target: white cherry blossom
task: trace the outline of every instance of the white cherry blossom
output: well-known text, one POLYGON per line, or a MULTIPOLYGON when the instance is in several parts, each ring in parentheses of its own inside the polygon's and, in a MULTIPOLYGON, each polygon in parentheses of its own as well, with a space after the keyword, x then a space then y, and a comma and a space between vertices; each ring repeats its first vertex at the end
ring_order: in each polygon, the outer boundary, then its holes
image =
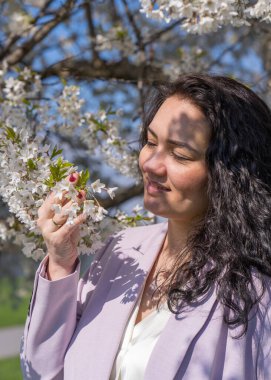
MULTIPOLYGON (((14 244, 22 245, 24 254, 37 260, 45 256, 45 246, 40 232, 36 224, 38 210, 50 192, 54 192, 55 197, 61 200, 63 195, 74 202, 66 213, 68 217, 67 223, 72 224, 79 212, 84 212, 88 218, 80 227, 80 234, 79 251, 83 254, 91 254, 100 246, 102 241, 105 237, 103 231, 112 232, 137 221, 149 222, 150 218, 136 210, 132 218, 121 211, 112 217, 99 203, 94 194, 104 192, 113 198, 117 187, 108 187, 98 179, 93 182, 85 183, 84 188, 88 197, 80 207, 77 202, 78 189, 65 178, 79 169, 64 159, 58 149, 44 142, 44 130, 50 128, 64 135, 72 136, 79 125, 84 126, 81 138, 88 142, 88 147, 93 153, 98 151, 105 155, 106 161, 121 172, 132 176, 137 174, 137 155, 118 134, 117 112, 113 119, 111 111, 100 110, 96 113, 83 112, 84 101, 80 96, 80 90, 74 86, 65 86, 59 97, 41 102, 36 99, 32 99, 33 95, 38 96, 41 84, 39 77, 26 68, 18 74, 8 76, 4 67, 0 75, 4 75, 3 82, 2 101, 0 105, 0 173, 1 177, 0 190, 3 201, 8 205, 11 216, 6 223, 0 225, 0 240, 13 240, 14 244), (37 132, 35 137, 32 131, 33 126, 37 132), (35 109, 35 115, 31 114, 30 109, 35 109)), ((56 214, 64 211, 60 204, 56 203, 51 206, 56 214)), ((79 175, 83 177, 85 172, 80 171, 79 175)))
POLYGON ((190 1, 184 0, 141 0, 141 12, 146 14, 147 17, 151 17, 169 22, 176 19, 183 19, 182 27, 188 32, 202 34, 216 31, 223 26, 230 24, 237 27, 244 25, 250 25, 249 19, 256 18, 260 21, 271 22, 271 5, 269 0, 259 0, 252 4, 246 0, 241 2, 237 0, 226 0, 222 1, 214 0, 194 0, 190 1))
POLYGON ((96 181, 91 184, 91 189, 92 187, 93 192, 97 193, 101 193, 102 189, 106 188, 105 187, 105 184, 104 184, 100 182, 100 179, 97 179, 96 181))
POLYGON ((118 187, 114 187, 112 188, 108 188, 107 190, 108 194, 112 200, 115 196, 115 192, 117 191, 118 187))

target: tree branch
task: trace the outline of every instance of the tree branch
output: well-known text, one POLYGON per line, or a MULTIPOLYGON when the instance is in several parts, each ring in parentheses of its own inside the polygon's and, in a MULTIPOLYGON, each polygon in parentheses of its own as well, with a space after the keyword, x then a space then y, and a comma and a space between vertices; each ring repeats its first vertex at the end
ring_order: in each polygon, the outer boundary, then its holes
MULTIPOLYGON (((101 79, 106 80, 115 79, 130 82, 137 84, 138 82, 138 78, 141 74, 142 66, 134 64, 125 58, 117 62, 110 62, 110 63, 100 60, 96 61, 80 60, 75 60, 71 58, 62 61, 47 68, 40 73, 41 77, 44 78, 55 75, 64 78, 71 78, 79 80, 101 79)), ((142 79, 144 83, 151 84, 155 81, 168 80, 168 76, 164 74, 162 70, 158 67, 147 65, 144 69, 144 76, 142 79)))
POLYGON ((122 0, 122 1, 124 5, 127 17, 131 25, 133 30, 136 37, 136 44, 138 47, 140 54, 140 65, 141 69, 138 76, 137 86, 138 88, 140 99, 140 114, 142 114, 144 105, 144 101, 143 84, 144 80, 142 79, 146 76, 145 73, 145 69, 147 61, 147 58, 144 44, 143 43, 143 39, 140 31, 136 23, 134 16, 131 12, 128 6, 128 4, 126 0, 122 0))
POLYGON ((88 27, 89 33, 91 39, 91 43, 93 58, 94 60, 98 60, 99 59, 99 55, 96 48, 96 33, 92 18, 92 11, 90 1, 89 3, 88 1, 84 3, 83 6, 85 10, 86 19, 88 27))
POLYGON ((185 19, 186 18, 181 18, 181 19, 174 22, 164 29, 159 31, 155 33, 147 40, 143 42, 144 47, 152 43, 158 39, 164 34, 165 34, 173 29, 178 25, 181 25, 185 19))
POLYGON ((247 39, 247 38, 250 33, 250 31, 247 32, 242 35, 241 35, 235 43, 228 46, 219 54, 219 56, 208 64, 208 68, 206 69, 210 70, 214 65, 219 64, 222 58, 228 53, 234 51, 239 44, 244 40, 247 39))
POLYGON ((124 5, 127 17, 132 27, 137 40, 137 44, 139 48, 139 49, 144 51, 144 47, 142 43, 142 38, 141 33, 135 21, 134 16, 131 12, 128 6, 128 4, 126 0, 122 0, 122 1, 124 5))
MULTIPOLYGON (((0 59, 3 59, 10 51, 12 47, 21 37, 21 35, 12 33, 7 40, 5 45, 0 54, 0 59)), ((43 7, 41 8, 40 12, 33 21, 29 31, 28 31, 31 35, 31 31, 36 25, 36 24, 40 18, 42 18, 46 13, 47 8, 49 7, 53 0, 47 0, 43 7)))
POLYGON ((55 18, 42 26, 33 36, 32 38, 27 41, 21 46, 17 47, 15 50, 5 57, 3 57, 8 64, 11 65, 17 64, 19 62, 42 40, 62 21, 69 16, 70 12, 72 9, 75 0, 67 0, 66 4, 63 7, 59 9, 57 14, 55 18))

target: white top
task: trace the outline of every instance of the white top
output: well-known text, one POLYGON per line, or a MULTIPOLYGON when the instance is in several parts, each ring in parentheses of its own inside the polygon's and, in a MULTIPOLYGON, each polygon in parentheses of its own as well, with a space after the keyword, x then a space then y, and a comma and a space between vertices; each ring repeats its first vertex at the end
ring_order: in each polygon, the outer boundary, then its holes
POLYGON ((123 337, 122 342, 111 373, 110 380, 140 380, 144 378, 145 370, 153 349, 157 341, 171 314, 166 304, 161 305, 158 310, 156 309, 135 325, 135 322, 139 308, 140 300, 139 299, 130 318, 123 337))

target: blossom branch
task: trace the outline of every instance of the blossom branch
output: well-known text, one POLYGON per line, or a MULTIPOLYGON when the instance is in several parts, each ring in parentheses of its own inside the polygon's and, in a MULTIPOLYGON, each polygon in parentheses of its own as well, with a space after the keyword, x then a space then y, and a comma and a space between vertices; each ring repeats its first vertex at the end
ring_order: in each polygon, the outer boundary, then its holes
MULTIPOLYGON (((75 86, 65 86, 56 103, 52 101, 42 107, 37 96, 40 91, 41 82, 38 76, 26 69, 3 80, 5 73, 1 71, 0 76, 3 87, 0 118, 0 173, 2 180, 0 186, 0 192, 3 200, 8 206, 10 213, 15 215, 9 219, 8 225, 0 225, 0 239, 14 238, 23 245, 23 252, 28 256, 37 259, 45 256, 44 243, 36 224, 37 212, 49 192, 54 191, 56 198, 62 199, 63 195, 73 202, 67 213, 67 223, 72 225, 79 212, 84 212, 87 217, 86 222, 80 226, 80 239, 79 250, 82 254, 89 254, 97 250, 101 243, 102 239, 101 231, 106 231, 119 229, 121 225, 135 224, 141 221, 150 221, 152 217, 134 211, 134 215, 129 216, 119 210, 108 223, 106 216, 108 212, 104 207, 104 203, 110 207, 142 191, 137 184, 129 191, 129 195, 122 190, 117 200, 113 202, 117 188, 108 187, 98 179, 88 185, 90 175, 87 169, 79 172, 79 178, 75 186, 66 177, 77 171, 77 167, 67 161, 61 156, 62 150, 43 143, 43 130, 45 125, 51 124, 51 129, 59 132, 64 136, 73 135, 74 130, 81 125, 82 129, 81 140, 87 142, 86 147, 92 154, 99 148, 108 164, 121 171, 126 175, 132 175, 137 173, 137 156, 117 133, 118 128, 115 119, 109 119, 118 113, 111 110, 101 110, 95 114, 81 111, 85 101, 80 97, 80 90, 75 86), (82 205, 78 206, 77 199, 78 195, 83 189, 87 196, 82 205), (103 193, 107 193, 112 201, 111 203, 99 196, 103 193), (36 129, 33 136, 33 125, 36 129), (100 144, 96 143, 100 138, 100 144)), ((56 214, 62 212, 62 206, 57 203, 52 206, 56 214)))
MULTIPOLYGON (((13 33, 11 33, 6 41, 4 48, 1 50, 0 55, 0 59, 3 59, 9 53, 11 49, 17 41, 21 38, 21 34, 17 32, 13 33)), ((37 27, 36 26, 37 22, 43 17, 46 15, 46 11, 50 5, 53 1, 54 0, 47 0, 43 7, 41 9, 38 15, 31 23, 31 25, 27 31, 30 35, 32 34, 32 30, 37 27)))
POLYGON ((32 37, 20 46, 19 46, 13 51, 11 53, 4 57, 6 62, 11 66, 17 63, 23 59, 33 48, 36 45, 42 40, 62 21, 69 16, 73 6, 75 0, 67 0, 64 6, 57 11, 55 18, 47 23, 40 27, 32 37))

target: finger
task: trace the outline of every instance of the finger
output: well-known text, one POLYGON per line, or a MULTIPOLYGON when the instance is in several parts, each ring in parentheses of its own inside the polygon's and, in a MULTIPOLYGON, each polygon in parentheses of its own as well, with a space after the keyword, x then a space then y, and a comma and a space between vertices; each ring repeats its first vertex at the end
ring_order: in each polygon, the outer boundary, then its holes
POLYGON ((56 235, 62 235, 63 237, 70 234, 77 228, 87 220, 87 215, 83 213, 81 213, 73 220, 73 224, 68 224, 66 223, 57 229, 55 232, 56 235))
POLYGON ((76 246, 77 246, 80 240, 80 225, 76 225, 70 232, 69 234, 71 241, 73 241, 76 246))
POLYGON ((51 208, 54 203, 51 203, 50 197, 53 198, 53 194, 49 194, 51 195, 48 198, 48 202, 42 205, 38 211, 38 215, 37 224, 40 230, 43 231, 53 232, 57 230, 60 226, 66 222, 67 218, 67 214, 65 214, 65 211, 72 206, 73 202, 68 200, 66 204, 62 207, 61 208, 61 212, 57 213, 55 209, 51 208))
POLYGON ((72 206, 76 203, 79 205, 82 205, 85 199, 85 196, 86 194, 84 190, 80 190, 77 195, 77 199, 76 197, 77 202, 75 202, 72 200, 71 200, 66 204, 62 207, 61 213, 55 213, 54 220, 56 223, 60 224, 64 224, 66 221, 68 217, 68 212, 72 206))
POLYGON ((73 224, 67 224, 63 225, 65 226, 71 231, 78 226, 79 226, 85 222, 86 222, 87 218, 87 215, 83 213, 81 213, 74 219, 73 224))
MULTIPOLYGON (((60 204, 64 205, 64 204, 68 203, 69 199, 66 196, 67 193, 68 195, 68 191, 67 190, 63 190, 61 196, 56 196, 56 194, 53 190, 49 195, 47 199, 45 200, 46 204, 50 204, 51 205, 55 203, 56 204, 60 204)), ((66 178, 71 184, 75 185, 78 181, 79 177, 79 173, 75 172, 66 177, 66 178)))
POLYGON ((73 201, 69 201, 65 206, 63 206, 60 213, 54 213, 53 217, 50 219, 52 220, 55 227, 58 227, 62 225, 67 222, 68 217, 68 213, 71 208, 72 207, 74 203, 73 201))
POLYGON ((41 206, 38 210, 38 214, 39 218, 49 219, 53 216, 55 212, 53 208, 52 209, 53 204, 65 205, 69 200, 65 197, 65 194, 67 194, 67 191, 63 191, 62 195, 62 199, 61 199, 55 195, 57 194, 53 191, 52 191, 45 200, 41 206))
MULTIPOLYGON (((54 191, 51 192, 45 200, 40 208, 39 207, 38 214, 39 218, 42 218, 49 219, 53 217, 55 212, 52 208, 53 203, 54 204, 59 204, 63 206, 67 204, 69 202, 69 198, 65 195, 69 192, 66 190, 64 190, 59 198, 54 191)), ((78 181, 80 176, 79 173, 75 172, 71 174, 66 178, 71 184, 75 185, 78 181)), ((79 196, 83 199, 85 197, 85 193, 83 193, 79 196)))
MULTIPOLYGON (((49 219, 47 225, 48 226, 50 231, 55 231, 60 228, 60 227, 66 223, 69 215, 69 212, 76 204, 73 200, 71 200, 64 206, 62 208, 60 213, 56 213, 50 218, 49 219)), ((81 205, 83 202, 85 198, 85 191, 83 190, 79 192, 78 193, 77 201, 77 207, 81 205)))

